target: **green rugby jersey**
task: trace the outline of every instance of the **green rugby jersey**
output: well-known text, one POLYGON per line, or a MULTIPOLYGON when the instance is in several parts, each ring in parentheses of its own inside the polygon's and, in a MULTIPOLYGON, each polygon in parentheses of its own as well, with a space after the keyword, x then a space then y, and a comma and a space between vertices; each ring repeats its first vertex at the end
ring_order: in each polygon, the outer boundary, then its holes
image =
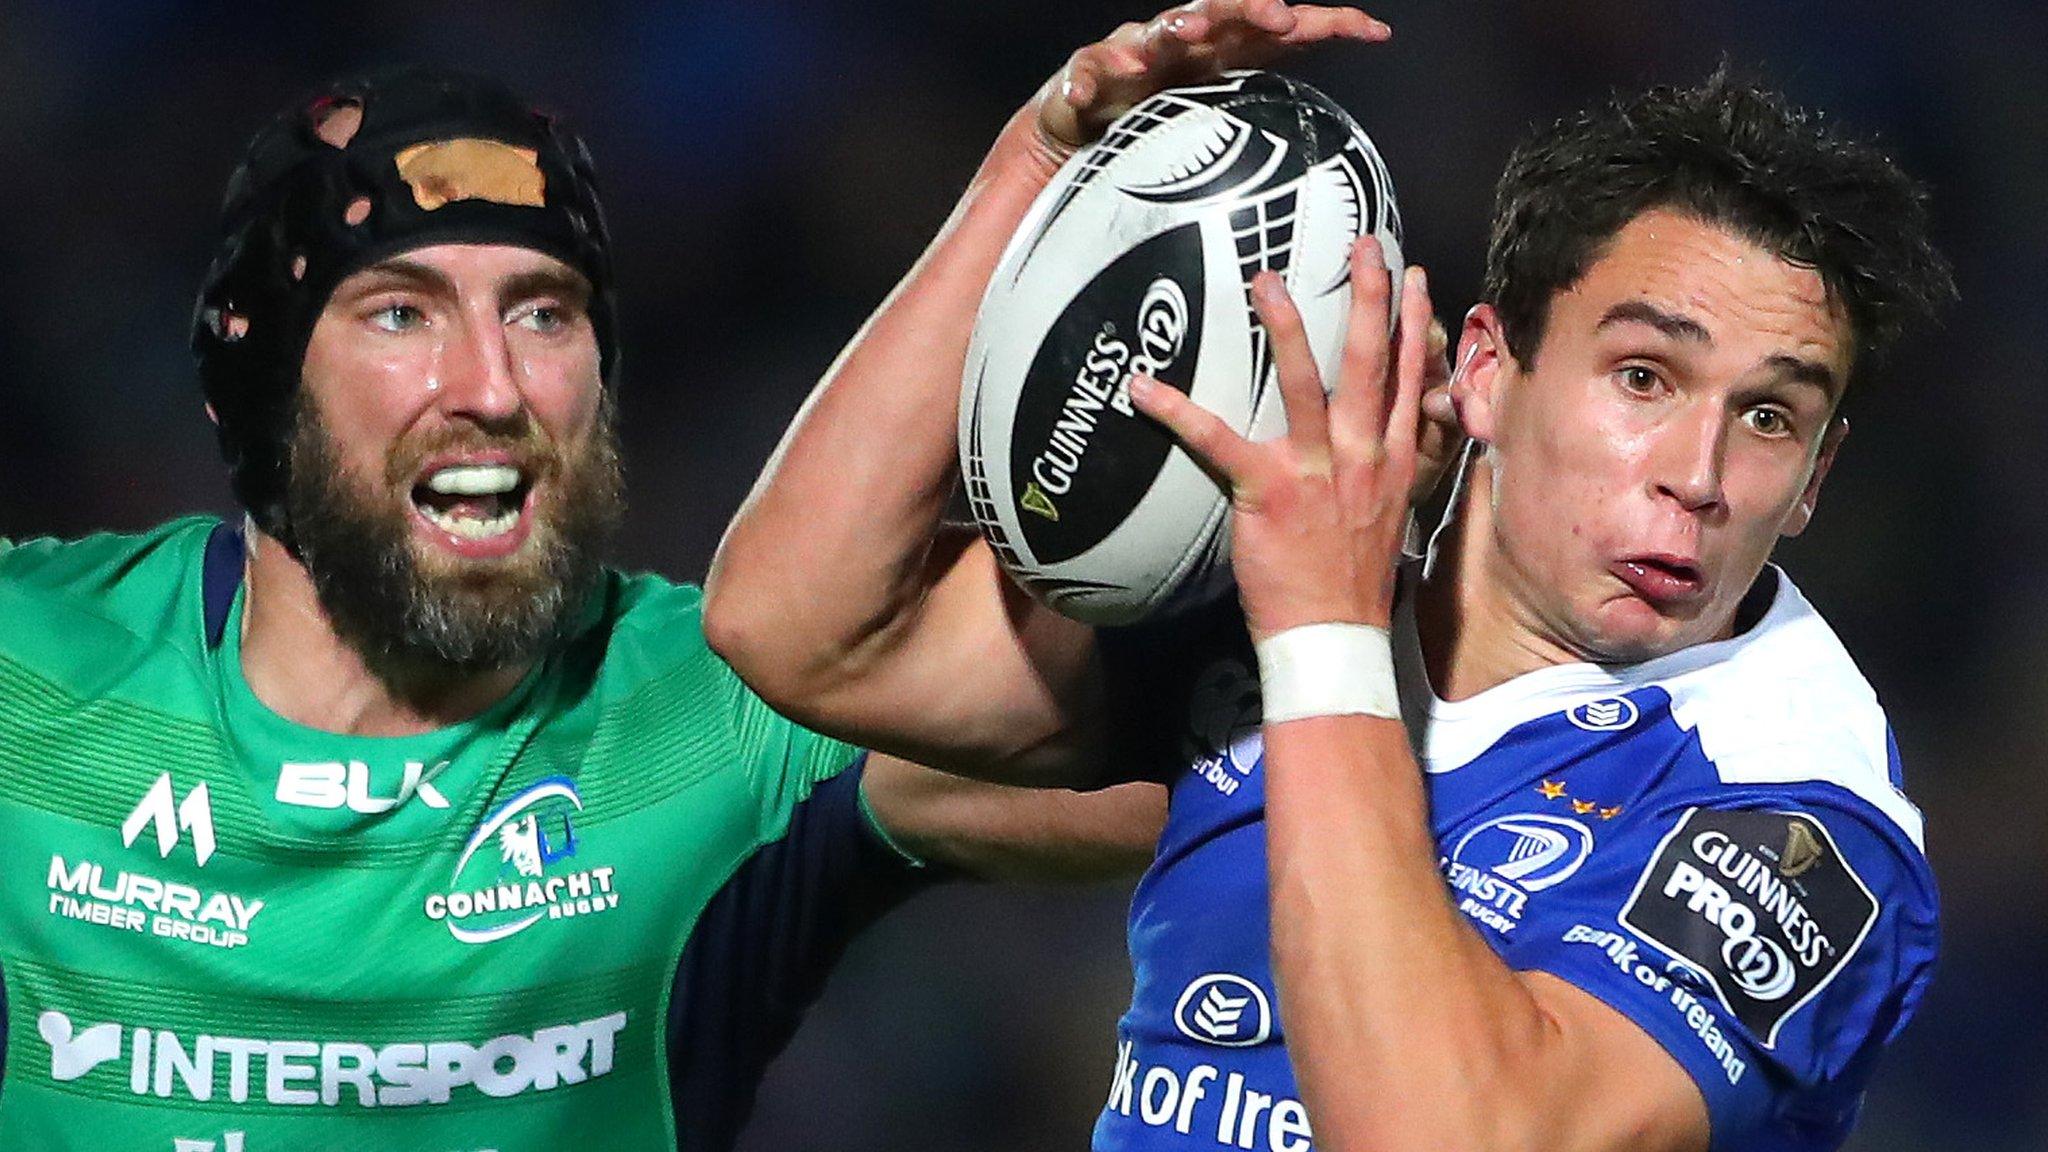
POLYGON ((755 698, 703 642, 698 591, 648 577, 610 577, 583 630, 490 711, 458 727, 414 738, 349 738, 302 728, 265 709, 242 679, 239 648, 241 537, 213 520, 187 519, 142 536, 0 545, 0 1014, 0 1148, 108 1152, 292 1152, 376 1148, 432 1152, 711 1149, 730 1145, 766 1062, 782 1045, 848 934, 918 882, 867 821, 858 799, 858 752, 792 725, 755 698))

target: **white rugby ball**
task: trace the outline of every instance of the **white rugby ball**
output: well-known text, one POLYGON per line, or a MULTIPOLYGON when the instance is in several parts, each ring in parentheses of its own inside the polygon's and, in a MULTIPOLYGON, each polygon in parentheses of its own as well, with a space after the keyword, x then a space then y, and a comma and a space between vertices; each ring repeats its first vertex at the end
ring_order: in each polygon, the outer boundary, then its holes
POLYGON ((1357 237, 1377 235, 1399 282, 1401 226, 1388 171, 1370 139, 1338 105, 1311 87, 1267 71, 1247 71, 1154 95, 1117 120, 1100 141, 1075 155, 1036 201, 997 266, 978 314, 965 372, 960 419, 961 468, 974 517, 1005 567, 1033 595, 1067 616, 1098 625, 1128 623, 1209 600, 1229 587, 1228 499, 1217 484, 1130 402, 1127 387, 1134 370, 1147 371, 1258 441, 1280 435, 1286 426, 1266 335, 1250 308, 1249 283, 1261 269, 1280 273, 1301 313, 1325 383, 1334 383, 1350 299, 1347 260, 1357 237))

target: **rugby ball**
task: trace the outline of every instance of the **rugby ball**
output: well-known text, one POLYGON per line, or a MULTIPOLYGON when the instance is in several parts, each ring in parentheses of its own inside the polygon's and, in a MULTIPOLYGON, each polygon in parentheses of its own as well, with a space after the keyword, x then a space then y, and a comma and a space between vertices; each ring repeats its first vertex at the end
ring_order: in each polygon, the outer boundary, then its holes
POLYGON ((959 426, 962 473, 972 514, 1007 571, 1037 598, 1065 615, 1093 624, 1127 624, 1210 600, 1229 587, 1228 495, 1129 400, 1128 381, 1140 369, 1181 391, 1252 439, 1277 437, 1286 427, 1267 338, 1250 307, 1249 282, 1262 269, 1280 273, 1301 314, 1325 383, 1334 382, 1350 298, 1347 259, 1357 237, 1378 236, 1399 284, 1401 227, 1390 177, 1373 143, 1341 107, 1308 85, 1269 72, 1246 71, 1151 96, 1113 123, 1099 142, 1076 153, 1037 199, 1000 260, 980 307, 965 368, 959 426))

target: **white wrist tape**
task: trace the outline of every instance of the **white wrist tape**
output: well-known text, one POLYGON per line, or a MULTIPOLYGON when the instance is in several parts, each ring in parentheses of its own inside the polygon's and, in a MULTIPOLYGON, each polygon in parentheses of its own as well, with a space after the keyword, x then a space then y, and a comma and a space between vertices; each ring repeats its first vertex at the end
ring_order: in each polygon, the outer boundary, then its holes
POLYGON ((1271 723, 1322 716, 1361 715, 1398 719, 1400 714, 1389 634, 1383 627, 1353 623, 1322 623, 1289 628, 1254 645, 1260 669, 1264 722, 1271 723))

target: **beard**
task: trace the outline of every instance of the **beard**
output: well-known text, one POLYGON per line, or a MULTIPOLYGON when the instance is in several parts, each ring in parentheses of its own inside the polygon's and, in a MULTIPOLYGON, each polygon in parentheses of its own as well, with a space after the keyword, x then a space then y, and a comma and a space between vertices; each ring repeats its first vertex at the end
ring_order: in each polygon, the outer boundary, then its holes
POLYGON ((603 555, 624 516, 623 484, 612 397, 606 392, 594 432, 575 457, 565 456, 524 413, 492 429, 465 427, 393 449, 382 477, 366 480, 343 465, 335 440, 312 403, 301 397, 293 420, 284 507, 292 548, 312 579, 320 604, 338 636, 361 654, 374 672, 388 677, 435 672, 480 673, 531 662, 570 637, 602 573, 603 555), (477 560, 446 554, 418 541, 411 487, 429 455, 452 450, 510 451, 534 486, 528 537, 514 554, 503 559, 477 560))

